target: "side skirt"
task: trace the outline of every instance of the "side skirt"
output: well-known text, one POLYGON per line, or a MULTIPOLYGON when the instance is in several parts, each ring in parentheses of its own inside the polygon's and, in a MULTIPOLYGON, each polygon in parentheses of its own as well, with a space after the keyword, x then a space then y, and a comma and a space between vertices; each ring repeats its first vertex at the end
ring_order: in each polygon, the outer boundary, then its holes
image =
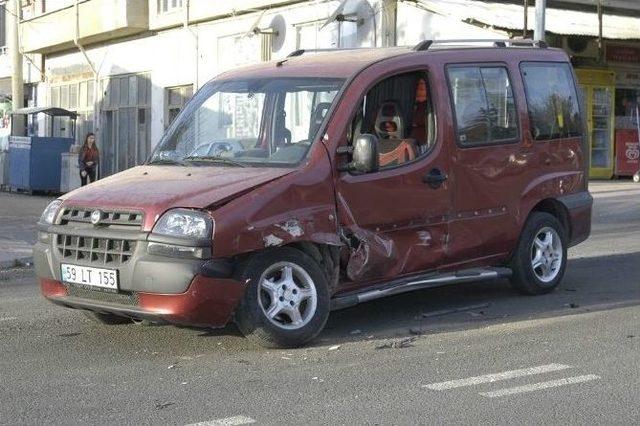
POLYGON ((409 278, 404 278, 384 283, 378 286, 336 296, 331 300, 331 310, 337 310, 342 309, 380 298, 412 291, 416 290, 439 287, 454 284, 492 279, 505 278, 510 277, 512 273, 511 269, 500 267, 492 267, 488 268, 475 268, 462 270, 454 272, 438 273, 432 273, 420 276, 416 276, 409 278))

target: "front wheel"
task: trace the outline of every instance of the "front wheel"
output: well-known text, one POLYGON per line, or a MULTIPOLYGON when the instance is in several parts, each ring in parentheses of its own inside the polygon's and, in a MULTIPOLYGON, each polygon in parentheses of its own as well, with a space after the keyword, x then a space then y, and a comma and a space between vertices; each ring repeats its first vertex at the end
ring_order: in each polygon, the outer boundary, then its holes
POLYGON ((562 279, 566 268, 567 256, 566 231, 556 217, 548 213, 540 212, 533 212, 527 221, 523 230, 518 246, 511 262, 511 267, 513 271, 511 282, 514 288, 523 294, 534 295, 547 293, 556 288, 562 279))
POLYGON ((274 348, 288 348, 301 346, 318 335, 323 328, 328 318, 330 307, 330 299, 327 279, 320 267, 311 257, 296 249, 285 247, 259 253, 249 260, 243 272, 243 280, 249 283, 244 296, 237 310, 235 321, 239 329, 246 337, 262 346, 274 348))

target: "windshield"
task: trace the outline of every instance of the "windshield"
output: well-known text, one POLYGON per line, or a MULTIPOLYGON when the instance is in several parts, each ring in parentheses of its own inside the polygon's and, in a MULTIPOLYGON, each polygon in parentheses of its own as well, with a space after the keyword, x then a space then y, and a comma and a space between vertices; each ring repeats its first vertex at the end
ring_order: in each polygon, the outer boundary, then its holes
POLYGON ((210 83, 201 90, 178 117, 161 143, 155 150, 149 162, 160 164, 198 165, 219 164, 234 166, 290 166, 298 163, 304 158, 315 138, 322 123, 344 80, 323 78, 279 79, 274 78, 210 83))

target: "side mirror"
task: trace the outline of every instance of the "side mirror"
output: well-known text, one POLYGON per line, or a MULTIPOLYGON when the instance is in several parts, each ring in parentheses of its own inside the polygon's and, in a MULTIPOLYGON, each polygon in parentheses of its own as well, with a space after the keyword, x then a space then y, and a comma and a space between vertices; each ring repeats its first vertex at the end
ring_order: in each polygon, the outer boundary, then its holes
POLYGON ((379 166, 378 139, 375 135, 365 133, 361 135, 355 140, 353 144, 352 161, 349 166, 350 170, 362 173, 378 172, 379 166))

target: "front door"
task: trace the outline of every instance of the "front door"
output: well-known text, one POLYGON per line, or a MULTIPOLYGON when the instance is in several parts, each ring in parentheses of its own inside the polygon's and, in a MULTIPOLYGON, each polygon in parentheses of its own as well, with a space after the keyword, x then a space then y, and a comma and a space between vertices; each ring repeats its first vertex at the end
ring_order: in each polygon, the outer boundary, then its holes
POLYGON ((398 276, 436 269, 444 262, 448 235, 448 219, 451 212, 451 184, 447 179, 450 167, 447 148, 435 131, 435 113, 431 99, 430 78, 426 72, 412 72, 393 76, 378 82, 358 105, 343 145, 347 145, 361 134, 372 134, 379 139, 380 170, 365 175, 341 171, 336 183, 339 223, 351 247, 347 267, 347 276, 358 283, 394 278, 398 276))

